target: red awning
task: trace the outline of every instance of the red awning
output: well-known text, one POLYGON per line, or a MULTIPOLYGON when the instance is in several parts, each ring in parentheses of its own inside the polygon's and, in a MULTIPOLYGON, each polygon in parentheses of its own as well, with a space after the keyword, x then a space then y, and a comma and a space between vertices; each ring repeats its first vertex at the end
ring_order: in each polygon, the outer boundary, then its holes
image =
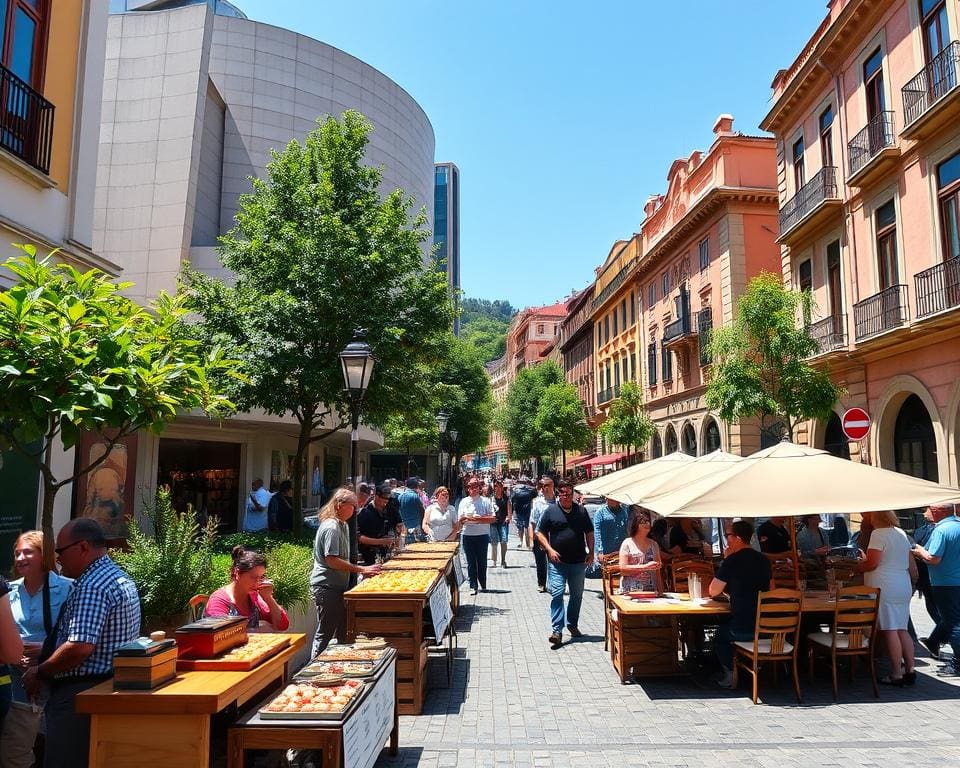
POLYGON ((582 466, 589 467, 613 465, 624 458, 626 454, 621 452, 622 453, 617 453, 598 456, 583 462, 582 466))
POLYGON ((586 454, 588 455, 583 455, 571 460, 570 465, 575 466, 583 464, 591 459, 595 457, 595 454, 586 454))

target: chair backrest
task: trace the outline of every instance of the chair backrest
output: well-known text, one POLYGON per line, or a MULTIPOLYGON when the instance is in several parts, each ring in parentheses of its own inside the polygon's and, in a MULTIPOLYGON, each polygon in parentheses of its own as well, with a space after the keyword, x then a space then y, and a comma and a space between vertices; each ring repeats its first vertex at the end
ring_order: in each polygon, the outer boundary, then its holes
POLYGON ((711 561, 693 559, 674 561, 670 562, 671 580, 674 592, 689 592, 689 575, 695 574, 700 577, 704 593, 709 582, 714 576, 714 567, 711 561))
POLYGON ((617 565, 619 562, 619 551, 606 554, 602 554, 598 556, 597 561, 601 568, 603 568, 609 565, 617 565))
POLYGON ((210 596, 204 594, 197 594, 190 599, 189 604, 190 621, 196 621, 202 618, 203 612, 210 596))
POLYGON ((770 644, 769 655, 782 655, 786 653, 785 644, 790 641, 796 649, 799 631, 802 605, 802 593, 797 590, 785 589, 775 589, 759 593, 758 598, 754 648, 759 648, 760 640, 769 640, 770 644))
POLYGON ((605 604, 609 605, 609 598, 618 591, 621 581, 621 574, 619 565, 613 563, 604 566, 602 573, 603 589, 605 604))
POLYGON ((785 555, 775 559, 771 562, 772 578, 772 584, 774 588, 797 589, 799 586, 796 581, 796 576, 793 562, 789 555, 785 555))
POLYGON ((878 617, 878 608, 880 588, 865 586, 851 586, 839 590, 834 619, 834 644, 838 634, 848 635, 847 649, 851 650, 860 649, 867 650, 871 644, 875 634, 878 617))

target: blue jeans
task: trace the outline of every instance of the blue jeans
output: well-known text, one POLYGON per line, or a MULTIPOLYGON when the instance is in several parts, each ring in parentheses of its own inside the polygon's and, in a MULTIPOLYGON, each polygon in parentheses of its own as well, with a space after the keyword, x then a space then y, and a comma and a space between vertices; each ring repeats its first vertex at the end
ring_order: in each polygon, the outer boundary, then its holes
POLYGON ((574 564, 548 562, 548 586, 551 596, 551 615, 552 631, 561 633, 564 625, 564 590, 568 584, 570 593, 566 611, 566 624, 569 629, 578 629, 578 625, 584 587, 585 569, 585 563, 574 564))
POLYGON ((474 590, 479 587, 486 590, 487 549, 490 539, 489 533, 481 535, 463 535, 462 540, 464 552, 467 560, 469 586, 474 590))
POLYGON ((490 525, 491 539, 491 543, 500 543, 507 544, 509 539, 509 523, 504 523, 500 524, 496 523, 490 525))
POLYGON ((719 623, 714 639, 714 648, 717 656, 722 666, 728 670, 732 670, 734 654, 733 647, 734 641, 752 641, 754 638, 754 629, 747 632, 734 632, 732 628, 730 619, 719 623))
POLYGON ((953 664, 960 671, 960 586, 932 586, 933 595, 940 614, 940 619, 930 636, 930 640, 935 644, 949 643, 953 651, 953 664))
POLYGON ((530 519, 529 514, 525 516, 515 513, 513 520, 521 540, 530 523, 530 519))

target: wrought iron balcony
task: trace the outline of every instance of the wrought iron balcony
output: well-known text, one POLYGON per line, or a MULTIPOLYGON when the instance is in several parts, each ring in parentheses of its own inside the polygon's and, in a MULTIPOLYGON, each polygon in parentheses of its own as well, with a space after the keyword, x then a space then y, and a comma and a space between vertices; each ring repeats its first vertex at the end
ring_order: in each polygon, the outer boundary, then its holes
POLYGON ((791 234, 796 235, 808 224, 813 224, 820 219, 820 213, 833 206, 827 205, 832 203, 839 207, 841 203, 836 180, 836 167, 826 165, 784 205, 779 214, 780 236, 781 241, 786 241, 791 234))
POLYGON ((614 385, 616 386, 609 387, 599 392, 597 398, 597 404, 600 405, 608 402, 620 396, 621 385, 614 385))
POLYGON ((918 318, 923 318, 954 307, 960 306, 960 256, 940 263, 915 275, 915 287, 918 318))
POLYGON ((630 271, 636 262, 636 258, 633 258, 620 269, 614 277, 591 302, 591 309, 594 310, 600 306, 622 285, 630 271))
MULTIPOLYGON (((960 111, 960 103, 956 97, 960 80, 960 41, 954 40, 939 53, 911 80, 902 89, 902 94, 904 113, 904 136, 911 136, 919 133, 923 123, 931 122, 928 117, 932 118, 934 109, 951 102, 954 107, 938 118, 944 122, 952 120, 955 112, 960 111)), ((939 126, 930 125, 931 130, 939 126)))
POLYGON ((817 344, 817 350, 813 355, 819 355, 847 348, 846 325, 846 314, 839 314, 830 316, 807 326, 807 332, 817 344))
POLYGON ((854 186, 861 186, 884 159, 899 155, 894 127, 894 112, 884 111, 876 115, 848 144, 848 183, 854 186))
POLYGON ((713 327, 712 320, 712 309, 708 307, 699 311, 697 315, 698 338, 699 348, 699 362, 701 367, 712 364, 712 359, 709 348, 710 335, 713 327))
POLYGON ((854 305, 855 338, 859 342, 895 328, 905 325, 908 320, 908 312, 907 285, 899 284, 890 287, 854 305))
POLYGON ((54 112, 54 106, 11 71, 0 65, 0 147, 14 155, 45 174, 49 173, 52 147, 54 112))
POLYGON ((683 314, 678 319, 664 327, 662 340, 665 345, 691 334, 692 330, 691 325, 691 319, 689 314, 683 314))

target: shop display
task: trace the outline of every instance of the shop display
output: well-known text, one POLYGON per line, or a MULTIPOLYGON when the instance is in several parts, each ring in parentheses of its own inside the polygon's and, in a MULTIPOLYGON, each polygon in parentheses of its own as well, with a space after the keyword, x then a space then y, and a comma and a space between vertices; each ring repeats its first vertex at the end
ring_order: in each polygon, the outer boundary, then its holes
POLYGON ((385 656, 387 651, 386 648, 380 649, 362 648, 351 645, 332 645, 316 657, 318 661, 366 661, 370 662, 379 660, 385 656))
POLYGON ((363 661, 318 661, 307 665, 295 675, 295 679, 311 680, 318 677, 328 676, 333 677, 366 677, 372 675, 379 665, 373 662, 363 661))
POLYGON ((260 710, 260 717, 266 719, 314 719, 340 719, 346 714, 362 689, 363 683, 357 680, 349 680, 338 686, 320 686, 309 683, 290 684, 264 708, 260 710))
POLYGON ((289 645, 289 635, 276 633, 258 633, 247 636, 247 642, 213 658, 201 659, 182 659, 178 661, 178 667, 181 671, 188 670, 202 670, 243 671, 252 669, 278 653, 289 645))
POLYGON ((409 593, 422 594, 427 592, 433 586, 439 575, 437 570, 399 570, 381 573, 371 578, 365 579, 350 591, 354 593, 409 593))

